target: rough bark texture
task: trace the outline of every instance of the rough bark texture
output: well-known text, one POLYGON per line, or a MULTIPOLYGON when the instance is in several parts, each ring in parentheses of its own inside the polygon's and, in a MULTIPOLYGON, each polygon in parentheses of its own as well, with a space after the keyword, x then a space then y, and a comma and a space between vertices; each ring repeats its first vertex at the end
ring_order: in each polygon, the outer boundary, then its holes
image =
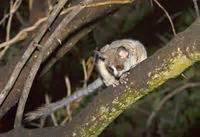
POLYGON ((187 68, 196 62, 200 60, 200 19, 198 19, 186 30, 184 32, 180 33, 174 38, 163 48, 159 50, 153 55, 134 68, 129 76, 129 82, 125 85, 121 85, 115 88, 109 87, 98 95, 81 113, 74 117, 73 121, 65 127, 56 127, 40 129, 31 130, 21 129, 22 128, 12 130, 9 133, 2 135, 8 137, 18 137, 29 136, 38 137, 42 136, 57 137, 55 136, 64 137, 94 137, 99 135, 105 128, 107 126, 126 109, 132 104, 149 93, 154 89, 169 79, 177 76, 187 68))

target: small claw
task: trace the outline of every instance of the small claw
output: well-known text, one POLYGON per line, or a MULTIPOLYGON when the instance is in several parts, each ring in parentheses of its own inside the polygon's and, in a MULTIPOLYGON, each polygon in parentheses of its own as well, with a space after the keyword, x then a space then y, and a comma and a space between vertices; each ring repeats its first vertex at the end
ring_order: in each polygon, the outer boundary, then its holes
POLYGON ((112 83, 112 86, 115 87, 119 85, 119 81, 116 80, 116 81, 112 83))
POLYGON ((117 87, 115 86, 119 85, 119 81, 114 78, 112 78, 110 79, 104 80, 105 85, 108 86, 112 85, 113 87, 117 87))
POLYGON ((131 72, 126 72, 128 73, 125 73, 121 76, 119 80, 121 84, 127 84, 128 80, 128 78, 127 78, 130 73, 131 72))
POLYGON ((128 78, 120 78, 120 80, 119 80, 121 84, 126 84, 128 82, 128 78))

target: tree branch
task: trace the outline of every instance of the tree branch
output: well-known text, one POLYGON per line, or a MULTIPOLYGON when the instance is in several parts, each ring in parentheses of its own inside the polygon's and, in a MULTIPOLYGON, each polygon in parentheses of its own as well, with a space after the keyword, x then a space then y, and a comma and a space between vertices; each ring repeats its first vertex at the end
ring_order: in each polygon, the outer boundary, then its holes
POLYGON ((162 84, 169 79, 177 76, 183 72, 187 68, 196 62, 200 60, 200 19, 198 19, 186 30, 184 32, 180 33, 173 39, 163 48, 159 50, 154 54, 150 57, 138 65, 133 69, 128 77, 130 81, 125 85, 120 85, 116 88, 109 87, 98 95, 96 97, 80 114, 76 115, 72 121, 65 127, 56 127, 40 129, 31 130, 21 129, 15 129, 4 135, 8 137, 29 136, 39 137, 40 136, 49 136, 82 137, 94 137, 99 135, 105 128, 107 126, 126 109, 140 99, 162 84))

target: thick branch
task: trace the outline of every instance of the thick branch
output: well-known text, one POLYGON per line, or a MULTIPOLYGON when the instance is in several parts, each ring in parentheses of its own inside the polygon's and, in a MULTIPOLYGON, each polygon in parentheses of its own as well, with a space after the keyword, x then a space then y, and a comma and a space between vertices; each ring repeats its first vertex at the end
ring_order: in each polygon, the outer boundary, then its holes
POLYGON ((49 136, 82 137, 94 137, 100 134, 105 128, 108 125, 126 109, 132 104, 141 98, 148 94, 154 89, 169 79, 177 76, 194 63, 200 60, 200 20, 198 19, 186 30, 183 32, 178 34, 175 38, 171 40, 168 45, 163 48, 159 50, 153 55, 134 68, 131 72, 131 74, 129 77, 129 82, 125 85, 121 85, 116 88, 109 87, 98 95, 83 111, 74 118, 72 122, 65 127, 61 127, 38 129, 34 130, 16 129, 6 134, 7 137, 28 136, 32 136, 36 137, 43 136, 49 136))

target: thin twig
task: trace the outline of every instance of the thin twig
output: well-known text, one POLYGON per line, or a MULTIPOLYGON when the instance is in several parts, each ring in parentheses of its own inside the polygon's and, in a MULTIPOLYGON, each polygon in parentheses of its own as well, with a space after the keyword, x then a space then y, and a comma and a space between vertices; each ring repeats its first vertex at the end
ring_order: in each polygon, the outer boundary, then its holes
POLYGON ((124 4, 131 3, 135 0, 109 0, 102 2, 98 2, 87 4, 82 4, 82 6, 87 7, 95 7, 108 5, 113 4, 124 4))
MULTIPOLYGON (((56 118, 53 112, 51 115, 51 118, 53 122, 54 126, 58 126, 58 123, 56 118)), ((50 104, 50 98, 48 94, 45 94, 45 100, 46 104, 50 104)))
POLYGON ((150 4, 153 8, 154 4, 153 6, 153 0, 150 0, 150 4))
MULTIPOLYGON (((10 1, 10 6, 9 17, 6 28, 6 42, 10 40, 10 34, 12 23, 13 16, 20 6, 20 5, 22 1, 23 0, 16 0, 13 4, 13 1, 10 1)), ((0 60, 2 58, 8 49, 10 47, 5 47, 0 53, 0 60)))
POLYGON ((83 68, 84 78, 83 87, 84 89, 87 85, 87 78, 88 80, 87 69, 86 64, 84 58, 81 62, 83 68))
POLYGON ((199 18, 200 16, 199 9, 198 5, 197 0, 193 0, 193 2, 196 14, 197 18, 199 18))
MULTIPOLYGON (((67 120, 71 121, 72 119, 71 113, 72 113, 70 109, 70 103, 66 106, 67 110, 67 115, 63 121, 62 121, 60 125, 64 125, 67 121, 67 120)), ((67 96, 70 96, 71 94, 71 84, 68 76, 65 76, 65 84, 67 88, 67 96)))
MULTIPOLYGON (((5 15, 4 16, 1 20, 0 22, 0 26, 9 16, 13 16, 13 14, 17 11, 21 4, 22 0, 16 0, 12 6, 12 9, 11 7, 9 13, 8 13, 5 15)), ((13 1, 9 1, 12 3, 13 3, 13 1)), ((10 3, 10 5, 11 5, 11 4, 10 3)))
POLYGON ((0 21, 0 25, 2 25, 9 16, 9 13, 5 14, 4 16, 0 21))
MULTIPOLYGON (((13 5, 13 1, 10 1, 10 10, 9 8, 10 12, 9 10, 9 16, 8 21, 6 27, 6 37, 5 41, 9 41, 10 39, 10 33, 12 24, 13 14, 12 12, 14 7, 13 5)), ((0 53, 0 59, 3 57, 6 52, 8 48, 9 47, 5 47, 0 53)))
POLYGON ((181 92, 188 88, 192 88, 200 86, 200 82, 195 82, 197 83, 188 83, 179 87, 165 96, 155 108, 154 110, 149 117, 147 121, 146 128, 147 126, 147 129, 151 126, 152 122, 158 113, 162 108, 164 108, 165 103, 170 99, 181 92))
POLYGON ((10 1, 10 9, 9 16, 10 14, 8 21, 6 29, 6 40, 7 42, 10 38, 10 31, 12 22, 13 14, 12 12, 13 8, 13 1, 10 1))
POLYGON ((39 128, 43 128, 45 124, 46 118, 47 117, 42 117, 44 118, 40 118, 39 128))
POLYGON ((0 48, 7 47, 12 45, 20 41, 25 39, 28 35, 28 32, 30 32, 34 30, 39 27, 42 23, 46 21, 47 18, 46 17, 41 19, 40 19, 32 26, 26 28, 22 30, 14 37, 8 41, 4 42, 0 44, 0 48))
POLYGON ((164 12, 166 15, 171 25, 171 26, 174 36, 176 36, 176 31, 172 20, 169 14, 165 8, 156 0, 153 0, 164 12))
POLYGON ((87 87, 87 83, 89 79, 94 68, 95 62, 93 57, 90 57, 87 61, 86 63, 85 60, 82 60, 82 64, 84 75, 84 81, 83 88, 87 87))
POLYGON ((89 80, 92 73, 94 69, 95 65, 95 58, 93 57, 91 57, 88 59, 86 64, 90 63, 89 67, 87 69, 87 82, 89 80))
MULTIPOLYGON (((7 23, 6 30, 6 41, 9 41, 10 39, 10 33, 11 27, 13 16, 13 14, 11 12, 13 7, 13 3, 11 0, 10 5, 10 15, 7 23)), ((5 47, 0 53, 0 59, 3 57, 9 47, 5 47)))

